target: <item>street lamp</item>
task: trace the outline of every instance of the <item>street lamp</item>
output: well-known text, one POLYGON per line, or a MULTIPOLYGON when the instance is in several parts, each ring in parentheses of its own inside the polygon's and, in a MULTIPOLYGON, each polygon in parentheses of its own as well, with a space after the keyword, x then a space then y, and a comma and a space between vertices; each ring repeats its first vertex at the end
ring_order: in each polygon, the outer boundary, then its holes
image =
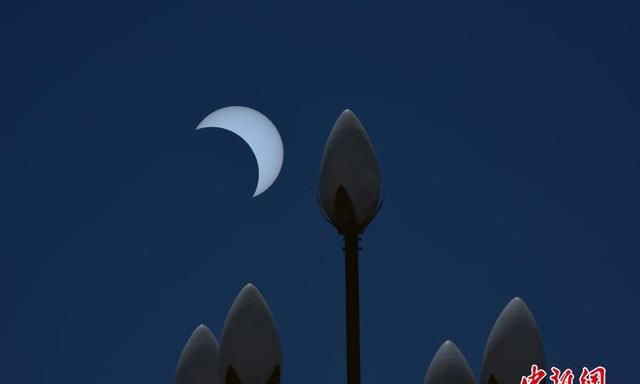
MULTIPOLYGON (((344 239, 346 296, 347 384, 360 384, 359 296, 358 259, 360 236, 381 209, 381 178, 375 154, 365 129, 352 111, 346 109, 338 118, 329 136, 322 156, 318 199, 324 216, 344 239)), ((205 325, 197 327, 183 349, 176 371, 175 384, 279 384, 282 370, 282 354, 276 325, 265 299, 255 286, 247 284, 240 292, 230 309, 224 324, 220 343, 205 325)), ((533 363, 544 369, 545 361, 542 340, 535 321, 526 304, 519 298, 514 298, 505 308, 496 321, 487 341, 483 357, 479 384, 508 384, 518 382, 533 363)), ((437 351, 423 380, 423 384, 476 384, 473 373, 462 353, 452 341, 445 341, 437 351)))
POLYGON ((354 113, 346 109, 338 118, 328 138, 322 158, 318 199, 325 217, 344 238, 346 296, 347 372, 347 384, 360 384, 359 301, 358 253, 360 236, 368 225, 375 217, 381 206, 381 182, 379 169, 374 151, 366 131, 354 113))

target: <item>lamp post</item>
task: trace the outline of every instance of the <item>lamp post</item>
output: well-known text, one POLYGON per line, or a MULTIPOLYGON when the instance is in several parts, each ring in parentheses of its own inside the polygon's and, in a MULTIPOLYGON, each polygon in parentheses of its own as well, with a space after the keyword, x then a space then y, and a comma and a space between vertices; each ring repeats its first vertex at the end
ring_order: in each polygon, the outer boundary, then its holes
POLYGON ((366 131, 354 113, 346 109, 338 118, 328 138, 322 158, 319 191, 319 201, 325 218, 336 228, 338 233, 343 236, 345 259, 345 275, 347 358, 347 384, 360 384, 359 291, 359 244, 360 236, 376 215, 381 206, 381 185, 380 174, 375 154, 366 131))

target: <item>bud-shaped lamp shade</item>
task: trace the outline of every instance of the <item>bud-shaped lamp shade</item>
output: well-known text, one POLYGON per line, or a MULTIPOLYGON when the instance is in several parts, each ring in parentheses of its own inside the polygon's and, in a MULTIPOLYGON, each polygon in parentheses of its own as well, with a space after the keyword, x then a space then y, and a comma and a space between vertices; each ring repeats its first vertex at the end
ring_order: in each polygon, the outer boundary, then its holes
POLYGON ((195 330, 185 345, 181 354, 176 371, 175 384, 220 384, 218 366, 218 342, 215 337, 205 325, 200 325, 195 330))
POLYGON ((381 180, 378 164, 373 148, 366 131, 354 113, 346 109, 339 117, 330 134, 325 147, 321 163, 319 198, 323 210, 326 216, 341 232, 350 231, 361 232, 375 216, 380 206, 381 180))
POLYGON ((531 374, 531 367, 534 363, 541 369, 545 369, 545 360, 542 340, 535 321, 525 302, 519 298, 514 298, 507 305, 497 319, 490 334, 485 349, 481 369, 481 384, 503 384, 520 383, 522 377, 531 374))
POLYGON ((424 379, 424 384, 476 384, 473 373, 462 353, 452 341, 447 341, 443 343, 434 356, 424 379))
POLYGON ((231 307, 225 321, 221 338, 219 363, 220 375, 224 384, 279 384, 282 365, 282 356, 278 333, 269 308, 263 296, 253 284, 247 284, 240 292, 231 307))

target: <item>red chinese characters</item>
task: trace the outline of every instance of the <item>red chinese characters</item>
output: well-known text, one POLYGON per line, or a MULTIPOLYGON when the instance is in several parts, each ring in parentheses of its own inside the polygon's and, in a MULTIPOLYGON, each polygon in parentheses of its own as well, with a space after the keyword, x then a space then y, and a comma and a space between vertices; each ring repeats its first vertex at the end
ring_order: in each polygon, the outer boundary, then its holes
POLYGON ((606 369, 601 366, 597 367, 592 370, 588 370, 585 366, 583 369, 579 379, 580 384, 606 384, 606 369))
POLYGON ((555 367, 551 367, 552 373, 549 377, 553 384, 573 384, 574 375, 571 369, 566 369, 563 373, 559 369, 555 367))
POLYGON ((531 366, 531 374, 528 376, 523 376, 520 384, 539 384, 546 376, 546 372, 543 370, 539 369, 537 365, 535 365, 535 364, 531 366))
MULTIPOLYGON (((606 384, 606 369, 600 366, 591 370, 584 367, 579 378, 579 384, 606 384)), ((556 367, 552 367, 551 370, 552 373, 549 378, 552 384, 573 384, 575 376, 570 368, 562 371, 556 367)), ((541 382, 547 375, 545 371, 534 364, 531 367, 531 374, 527 376, 522 377, 520 384, 540 384, 541 382)))

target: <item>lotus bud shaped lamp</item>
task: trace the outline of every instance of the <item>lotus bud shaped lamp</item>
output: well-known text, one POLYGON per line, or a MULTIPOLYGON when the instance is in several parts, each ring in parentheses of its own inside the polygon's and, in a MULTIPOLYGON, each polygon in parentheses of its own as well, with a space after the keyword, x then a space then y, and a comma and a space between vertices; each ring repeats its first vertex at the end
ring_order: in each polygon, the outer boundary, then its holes
POLYGON ((360 235, 374 218, 381 207, 381 179, 376 156, 366 131, 354 113, 346 109, 338 118, 330 134, 325 147, 321 163, 319 194, 318 199, 324 216, 344 238, 346 290, 347 354, 347 384, 360 384, 359 299, 358 256, 360 235))

